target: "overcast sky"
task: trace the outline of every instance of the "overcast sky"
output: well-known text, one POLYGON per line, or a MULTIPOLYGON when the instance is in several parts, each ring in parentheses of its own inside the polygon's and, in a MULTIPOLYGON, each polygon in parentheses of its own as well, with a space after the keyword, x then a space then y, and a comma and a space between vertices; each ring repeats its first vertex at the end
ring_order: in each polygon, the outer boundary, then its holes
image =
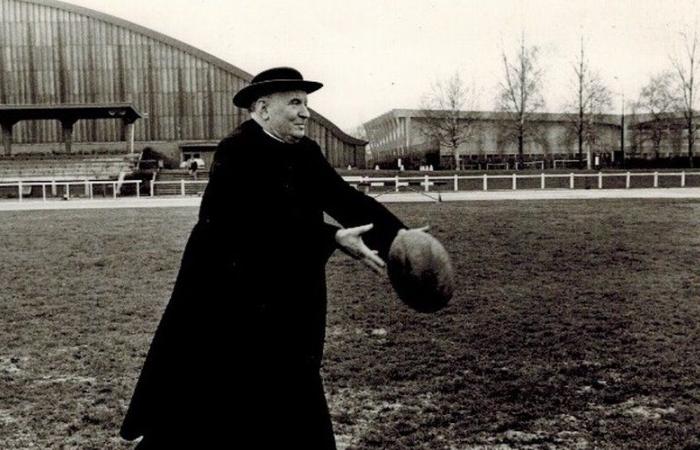
POLYGON ((433 83, 456 72, 478 88, 481 94, 477 109, 488 110, 493 108, 499 82, 503 75, 501 54, 515 52, 522 30, 527 43, 541 47, 541 62, 544 70, 546 111, 558 112, 571 94, 573 79, 572 65, 579 50, 580 38, 584 37, 590 62, 616 94, 616 113, 624 95, 627 100, 636 98, 641 87, 653 73, 672 68, 668 57, 679 48, 681 30, 693 28, 700 21, 700 0, 558 0, 292 0, 70 0, 70 2, 116 16, 155 30, 201 49, 253 74, 271 66, 290 65, 300 69, 306 78, 324 82, 325 88, 309 97, 312 107, 347 131, 393 108, 416 108, 433 83))

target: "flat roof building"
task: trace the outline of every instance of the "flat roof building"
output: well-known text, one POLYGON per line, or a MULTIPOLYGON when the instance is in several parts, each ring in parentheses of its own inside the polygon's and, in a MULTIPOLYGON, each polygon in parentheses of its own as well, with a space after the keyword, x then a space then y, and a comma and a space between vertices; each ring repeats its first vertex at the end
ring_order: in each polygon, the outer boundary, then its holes
MULTIPOLYGON (((429 111, 417 109, 393 109, 363 124, 369 142, 367 148, 368 165, 380 165, 395 168, 399 157, 403 163, 426 164, 444 168, 455 168, 453 150, 431 138, 429 123, 437 117, 450 115, 445 111, 429 111)), ((518 154, 517 142, 509 125, 511 116, 506 112, 474 111, 459 111, 457 121, 468 125, 466 139, 457 147, 462 168, 468 167, 478 161, 500 162, 515 159, 518 154)), ((651 158, 655 153, 648 133, 655 123, 649 115, 605 115, 595 115, 589 133, 594 134, 586 145, 593 154, 604 155, 613 161, 628 157, 651 158)), ((530 134, 523 144, 523 155, 525 160, 572 160, 578 157, 578 139, 575 129, 576 115, 563 113, 532 113, 529 117, 530 134)), ((676 113, 669 116, 669 130, 661 145, 661 156, 687 155, 683 135, 687 133, 682 124, 682 114, 676 113)))

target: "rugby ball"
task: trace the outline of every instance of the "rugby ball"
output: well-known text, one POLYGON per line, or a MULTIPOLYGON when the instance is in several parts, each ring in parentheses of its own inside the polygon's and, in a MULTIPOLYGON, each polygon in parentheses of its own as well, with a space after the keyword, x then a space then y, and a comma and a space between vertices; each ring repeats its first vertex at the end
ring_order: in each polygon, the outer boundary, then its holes
POLYGON ((400 299, 408 306, 419 312, 434 312, 446 306, 454 291, 454 270, 448 254, 444 247, 435 237, 421 230, 401 230, 394 239, 389 250, 387 265, 388 276, 392 285, 400 299))

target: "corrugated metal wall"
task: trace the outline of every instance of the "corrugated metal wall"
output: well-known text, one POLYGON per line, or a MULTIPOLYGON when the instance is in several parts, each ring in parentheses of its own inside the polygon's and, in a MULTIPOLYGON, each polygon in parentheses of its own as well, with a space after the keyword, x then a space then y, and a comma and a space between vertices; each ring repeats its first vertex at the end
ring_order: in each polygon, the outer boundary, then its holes
MULTIPOLYGON (((150 33, 128 23, 114 23, 101 14, 48 1, 37 3, 19 0, 0 0, 0 104, 36 104, 132 102, 137 110, 148 113, 148 118, 136 122, 135 137, 136 141, 217 141, 246 119, 246 113, 232 105, 232 95, 248 83, 249 75, 224 63, 218 64, 202 52, 189 52, 185 45, 156 33, 150 33)), ((355 147, 363 146, 333 126, 324 126, 324 120, 311 119, 310 136, 321 144, 334 165, 355 159, 355 147), (343 140, 351 149, 344 154, 334 154, 343 148, 343 140)), ((124 140, 121 122, 112 120, 80 121, 75 124, 74 142, 109 142, 124 140)), ((20 143, 47 143, 61 141, 61 131, 58 122, 49 121, 19 122, 13 129, 13 141, 20 143)))

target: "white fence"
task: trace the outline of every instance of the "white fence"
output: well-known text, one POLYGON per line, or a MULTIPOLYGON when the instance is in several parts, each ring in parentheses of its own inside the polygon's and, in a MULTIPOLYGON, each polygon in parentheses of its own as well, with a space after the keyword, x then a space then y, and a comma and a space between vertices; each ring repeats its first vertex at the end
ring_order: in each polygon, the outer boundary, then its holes
MULTIPOLYGON (((686 187, 689 179, 696 177, 692 185, 700 188, 700 172, 682 172, 618 172, 539 174, 470 175, 393 177, 347 176, 343 177, 349 184, 368 193, 373 192, 432 191, 453 191, 539 189, 623 188, 628 189, 636 187, 686 187), (633 186, 632 180, 638 180, 646 178, 646 186, 633 186)), ((59 180, 28 182, 18 181, 0 182, 0 193, 22 201, 28 198, 40 198, 44 201, 54 198, 67 199, 73 197, 93 198, 97 196, 116 198, 123 195, 141 197, 141 180, 108 181, 86 180, 59 180)), ((148 182, 151 197, 169 195, 174 196, 201 195, 208 182, 207 180, 154 181, 148 182)))
POLYGON ((133 185, 134 196, 139 197, 140 193, 141 180, 123 180, 105 181, 89 180, 73 180, 72 181, 60 180, 25 182, 21 180, 0 183, 0 191, 15 196, 21 202, 30 197, 35 198, 35 189, 41 191, 41 199, 46 202, 51 198, 57 198, 68 199, 72 197, 83 197, 93 199, 96 195, 109 196, 113 198, 117 198, 125 186, 133 185))
MULTIPOLYGON (((609 172, 585 173, 551 174, 544 173, 538 174, 526 174, 490 175, 486 174, 468 176, 452 175, 454 176, 389 177, 349 176, 343 177, 347 182, 357 188, 363 188, 368 191, 374 188, 392 189, 396 192, 400 192, 401 188, 407 188, 416 187, 428 193, 431 188, 436 189, 457 191, 474 189, 460 189, 460 182, 468 180, 477 181, 481 184, 481 190, 488 191, 494 180, 509 180, 509 189, 518 190, 521 181, 530 180, 530 185, 535 179, 538 183, 537 188, 542 189, 565 188, 576 189, 577 180, 595 181, 598 189, 609 188, 622 188, 621 181, 624 180, 624 188, 631 189, 633 178, 648 178, 652 187, 659 188, 661 178, 678 178, 672 185, 678 187, 686 187, 688 177, 700 177, 700 172, 683 172, 609 172), (605 179, 609 179, 617 178, 620 182, 620 186, 606 186, 605 179), (547 180, 565 180, 565 187, 560 183, 554 186, 547 180)), ((591 188, 588 182, 585 188, 591 188)), ((495 189, 503 190, 502 186, 495 189)), ((524 189, 533 189, 533 187, 528 187, 524 189)))
POLYGON ((190 180, 180 179, 182 180, 166 181, 154 181, 150 183, 150 197, 156 196, 156 188, 160 187, 171 195, 176 195, 185 196, 189 194, 199 194, 203 191, 209 180, 190 180), (201 187, 201 190, 196 188, 201 187), (195 192, 192 191, 194 187, 195 192))

